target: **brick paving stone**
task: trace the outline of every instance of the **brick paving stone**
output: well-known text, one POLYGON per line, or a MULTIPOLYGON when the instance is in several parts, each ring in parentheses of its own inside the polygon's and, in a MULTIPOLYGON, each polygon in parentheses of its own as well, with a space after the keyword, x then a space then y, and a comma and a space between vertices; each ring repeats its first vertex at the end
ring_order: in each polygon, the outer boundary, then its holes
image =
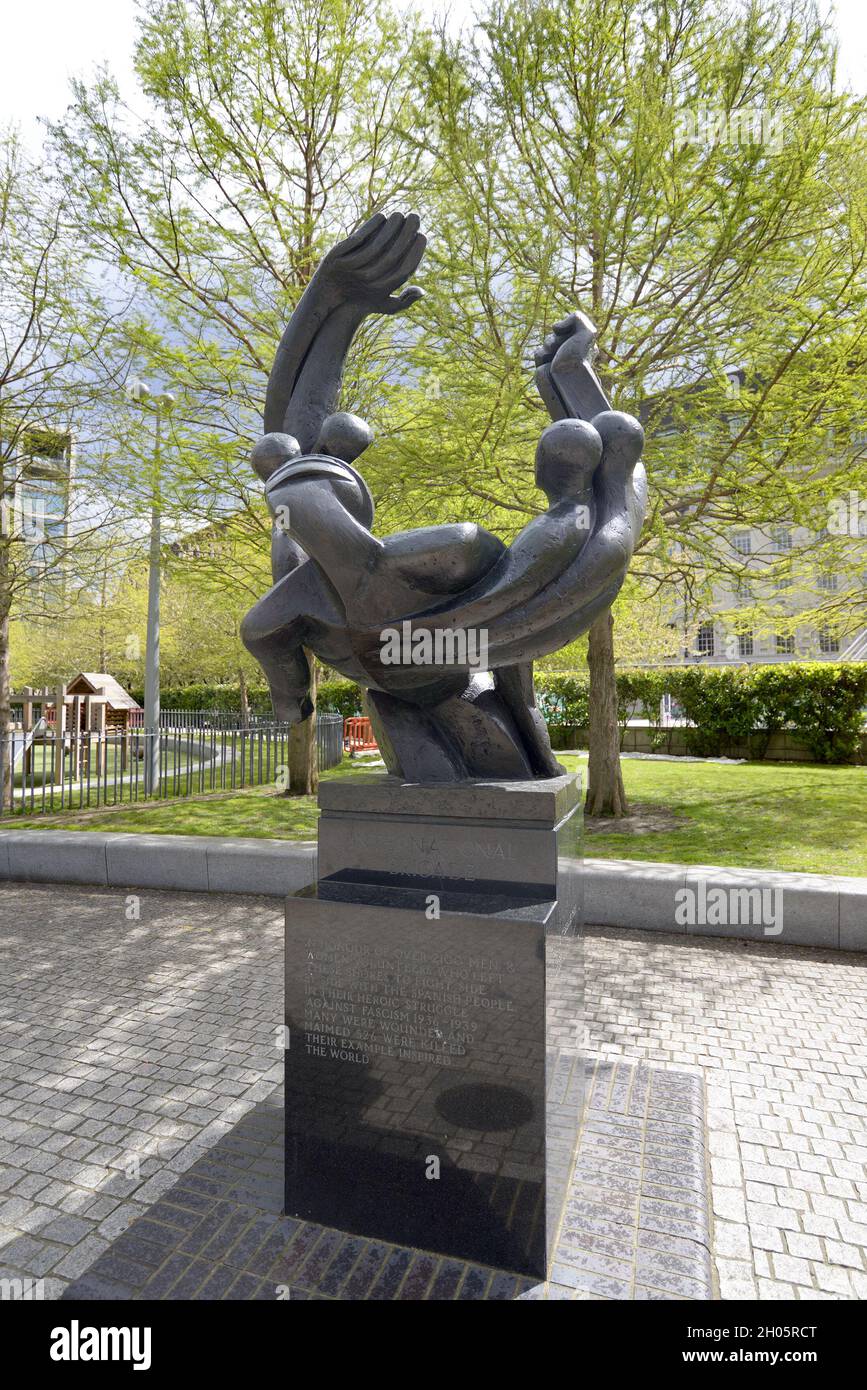
POLYGON ((463 1274, 463 1266, 456 1260, 443 1260, 439 1267, 428 1295, 429 1299, 436 1301, 447 1301, 453 1299, 463 1274))
POLYGON ((409 1249, 393 1248, 384 1262, 378 1277, 371 1288, 368 1297, 373 1300, 389 1300, 396 1297, 413 1257, 412 1253, 409 1249))
MULTIPOLYGON (((280 1091, 274 1091, 210 1149, 111 1246, 64 1296, 75 1299, 94 1277, 107 1283, 113 1276, 139 1298, 290 1298, 498 1300, 540 1296, 548 1298, 707 1298, 711 1292, 705 1188, 691 1176, 687 1191, 678 1183, 651 1181, 660 1174, 646 1167, 646 1149, 654 1147, 651 1123, 668 1114, 674 1096, 693 1109, 701 1088, 693 1077, 653 1073, 646 1068, 601 1062, 593 1070, 590 1087, 593 1103, 587 1112, 574 1185, 551 1282, 543 1286, 509 1273, 353 1236, 274 1214, 282 1195, 282 1115, 280 1091), (594 1159, 624 1129, 638 1161, 638 1180, 627 1195, 594 1159), (584 1216, 604 1222, 612 1199, 617 1205, 618 1244, 606 1247, 584 1216), (248 1192, 238 1199, 238 1175, 255 1162, 263 1180, 258 1211, 248 1192), (628 1125, 617 1119, 627 1105, 631 1112, 628 1125)), ((680 1156, 692 1160, 696 1173, 704 1173, 702 1130, 686 1126, 691 1143, 680 1156)))
MULTIPOLYGON (((364 1248, 343 1288, 344 1296, 354 1300, 364 1298, 377 1278, 389 1253, 389 1247, 378 1242, 368 1242, 364 1248)), ((458 1265, 455 1281, 456 1286, 462 1270, 458 1265)))
POLYGON ((254 1275, 244 1272, 237 1275, 224 1297, 234 1301, 246 1301, 255 1300, 260 1288, 260 1282, 254 1275))
POLYGON ((218 1300, 226 1297, 230 1289, 235 1283, 237 1276, 237 1271, 225 1265, 218 1265, 200 1287, 194 1296, 195 1300, 218 1300))
MULTIPOLYGON (((365 1245, 364 1239, 351 1236, 344 1238, 339 1248, 328 1266, 327 1270, 319 1282, 319 1291, 336 1298, 356 1263, 365 1245)), ((424 1293, 415 1293, 415 1297, 422 1297, 424 1293)), ((419 1261, 425 1258, 419 1255, 419 1261)))
POLYGON ((867 1294, 867 957, 776 945, 592 928, 586 934, 586 1046, 593 1068, 591 1101, 554 1278, 549 1286, 333 1232, 334 1242, 282 1217, 272 1171, 281 1147, 271 1126, 281 1068, 274 1041, 281 1010, 281 909, 272 900, 142 892, 140 922, 126 922, 125 895, 108 890, 0 883, 0 938, 6 945, 0 1000, 0 1262, 13 1275, 44 1278, 54 1297, 71 1281, 88 1297, 106 1298, 133 1285, 99 1274, 100 1263, 130 1230, 150 1262, 129 1260, 156 1297, 274 1298, 281 1282, 293 1297, 391 1297, 654 1298, 704 1296, 788 1298, 864 1298, 867 1294))
POLYGON ((853 1206, 867 1198, 867 955, 737 941, 591 928, 587 933, 586 1041, 591 1054, 691 1072, 705 1081, 712 1186, 716 1287, 723 1298, 859 1298, 858 1279, 867 1276, 867 1229, 853 1218, 853 1206))
POLYGON ((93 1231, 95 1223, 69 1216, 60 1216, 40 1228, 42 1236, 46 1239, 58 1241, 65 1245, 74 1245, 93 1231))

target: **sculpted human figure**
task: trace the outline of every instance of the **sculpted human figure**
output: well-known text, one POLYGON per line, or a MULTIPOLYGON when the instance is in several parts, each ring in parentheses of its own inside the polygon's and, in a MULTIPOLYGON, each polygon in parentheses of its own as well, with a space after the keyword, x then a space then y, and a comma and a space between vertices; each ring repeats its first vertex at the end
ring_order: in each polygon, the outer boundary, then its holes
POLYGON ((416 289, 393 294, 417 266, 425 246, 415 216, 374 217, 327 255, 294 313, 275 358, 265 409, 266 433, 251 455, 275 519, 272 547, 273 588, 244 619, 242 638, 266 671, 277 717, 294 722, 310 715, 308 651, 366 688, 369 710, 388 768, 412 780, 455 780, 465 777, 526 778, 560 773, 533 695, 532 661, 578 636, 613 599, 622 582, 643 515, 645 482, 639 460, 643 438, 638 422, 610 408, 589 362, 595 334, 584 316, 574 314, 556 326, 537 356, 537 385, 555 422, 544 431, 537 447, 536 479, 550 506, 527 525, 509 547, 475 523, 455 523, 379 538, 372 534, 373 499, 354 464, 372 437, 363 420, 333 411, 351 338, 367 312, 397 313, 420 297, 416 289), (454 644, 425 664, 385 659, 383 632, 397 627, 413 639, 470 631, 482 638, 490 671, 476 670, 468 656, 480 643, 454 644))

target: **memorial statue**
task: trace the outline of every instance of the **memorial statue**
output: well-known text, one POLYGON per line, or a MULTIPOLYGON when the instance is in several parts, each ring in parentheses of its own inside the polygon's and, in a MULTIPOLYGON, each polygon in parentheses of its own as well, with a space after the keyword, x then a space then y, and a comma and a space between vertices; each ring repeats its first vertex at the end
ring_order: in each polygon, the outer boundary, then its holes
POLYGON ((476 523, 455 522, 378 538, 371 532, 375 504, 355 461, 373 439, 369 426, 356 416, 335 411, 345 360, 354 335, 367 314, 403 312, 422 296, 415 286, 398 292, 419 265, 426 243, 415 214, 376 214, 326 255, 300 300, 278 347, 266 394, 263 435, 251 453, 274 519, 271 589, 244 618, 241 638, 266 672, 277 718, 298 723, 311 715, 309 653, 365 688, 367 709, 388 770, 408 781, 483 779, 523 780, 561 775, 533 691, 532 662, 574 640, 611 604, 623 582, 646 509, 646 479, 642 464, 643 430, 634 417, 612 410, 592 366, 596 331, 578 312, 557 323, 536 356, 536 385, 553 422, 541 434, 536 453, 536 481, 550 503, 508 546, 476 523))

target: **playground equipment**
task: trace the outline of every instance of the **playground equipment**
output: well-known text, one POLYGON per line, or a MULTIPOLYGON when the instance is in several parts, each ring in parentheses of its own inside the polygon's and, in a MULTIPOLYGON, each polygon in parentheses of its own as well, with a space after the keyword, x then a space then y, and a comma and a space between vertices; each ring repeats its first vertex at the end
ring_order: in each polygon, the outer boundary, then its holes
POLYGON ((94 746, 99 763, 99 772, 104 775, 107 749, 112 735, 117 735, 121 765, 124 769, 129 761, 131 733, 141 708, 115 679, 106 673, 79 673, 70 683, 37 690, 26 685, 21 692, 12 694, 11 704, 22 709, 20 748, 18 744, 18 731, 12 736, 13 768, 19 763, 25 772, 31 772, 34 746, 45 745, 52 749, 53 781, 60 784, 64 778, 64 761, 74 753, 79 763, 90 756, 88 734, 95 735, 94 746))
POLYGON ((46 733, 48 727, 46 718, 40 718, 31 730, 24 732, 13 731, 12 738, 12 764, 13 772, 18 763, 29 751, 36 736, 46 733))

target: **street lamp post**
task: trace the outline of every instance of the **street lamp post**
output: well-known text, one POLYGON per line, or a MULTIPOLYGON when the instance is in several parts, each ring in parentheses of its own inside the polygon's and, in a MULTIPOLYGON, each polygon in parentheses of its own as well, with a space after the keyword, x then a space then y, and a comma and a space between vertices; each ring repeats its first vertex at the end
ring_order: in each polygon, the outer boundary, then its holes
POLYGON ((146 742, 144 774, 145 796, 157 795, 160 787, 160 576, 161 552, 161 514, 160 503, 161 429, 162 415, 171 411, 175 398, 170 392, 152 394, 145 381, 135 381, 129 389, 130 399, 155 410, 155 429, 151 518, 150 526, 148 602, 145 673, 144 720, 146 742))

